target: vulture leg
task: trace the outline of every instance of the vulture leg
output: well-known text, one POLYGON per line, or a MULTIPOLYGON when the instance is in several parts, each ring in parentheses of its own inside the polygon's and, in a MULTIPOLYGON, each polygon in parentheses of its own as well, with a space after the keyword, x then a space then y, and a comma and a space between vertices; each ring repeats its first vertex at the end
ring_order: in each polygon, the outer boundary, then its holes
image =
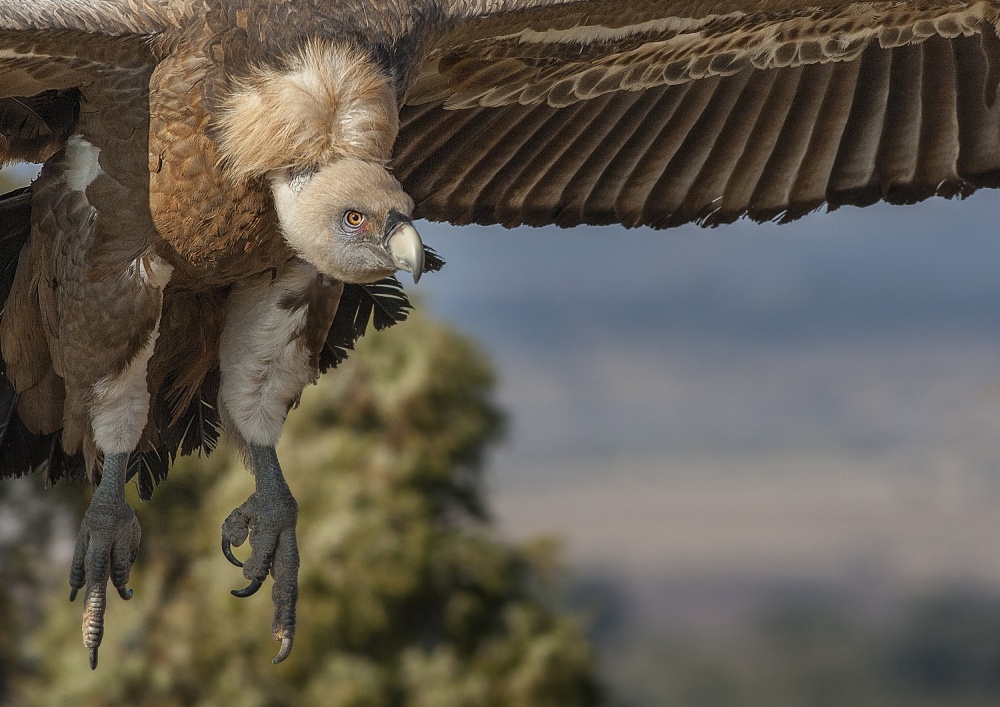
POLYGON ((244 576, 251 582, 245 589, 231 591, 235 597, 247 597, 257 592, 270 572, 273 578, 272 599, 275 609, 272 631, 275 640, 281 641, 281 647, 273 662, 278 663, 284 660, 291 650, 295 627, 295 611, 298 589, 299 557, 295 532, 298 506, 282 474, 274 447, 250 445, 248 449, 251 469, 255 477, 256 489, 246 502, 232 512, 223 524, 223 549, 230 561, 243 567, 244 576), (252 552, 246 563, 241 563, 233 557, 229 545, 240 546, 249 536, 252 552))
POLYGON ((296 259, 274 274, 267 272, 236 284, 229 296, 219 355, 221 372, 219 396, 221 411, 228 427, 247 444, 249 467, 255 478, 256 491, 226 519, 222 529, 222 550, 231 563, 242 567, 249 586, 232 594, 242 598, 254 594, 270 574, 274 581, 272 596, 275 609, 271 635, 282 644, 274 663, 284 660, 291 650, 294 633, 299 559, 296 538, 297 504, 283 476, 275 450, 286 415, 305 387, 318 377, 318 349, 327 336, 343 286, 317 273, 315 267, 296 259), (230 549, 240 545, 249 538, 251 557, 242 565, 230 549))
POLYGON ((125 497, 128 458, 140 445, 149 421, 150 401, 146 371, 156 345, 164 291, 173 269, 152 250, 155 231, 148 212, 148 171, 145 148, 135 157, 134 137, 146 129, 145 88, 149 77, 128 73, 121 81, 88 87, 77 129, 61 150, 48 161, 32 188, 31 260, 19 263, 18 277, 29 262, 33 267, 12 292, 8 312, 18 305, 34 309, 34 333, 18 318, 4 319, 6 373, 19 392, 19 411, 48 410, 46 415, 21 420, 33 431, 59 432, 65 454, 82 454, 92 475, 102 463, 100 480, 84 517, 77 540, 70 575, 71 601, 84 586, 83 639, 95 668, 103 633, 108 579, 124 600, 132 595, 126 587, 141 535, 137 520, 125 497), (104 100, 117 116, 133 116, 133 123, 118 124, 110 133, 102 120, 104 100), (51 389, 35 386, 38 379, 48 380, 47 368, 62 381, 57 399, 50 399, 51 389), (43 397, 48 407, 37 407, 43 397), (28 346, 39 338, 44 344, 28 346))
POLYGON ((106 585, 109 578, 123 600, 131 599, 132 591, 126 588, 140 542, 140 526, 133 510, 126 501, 125 488, 128 453, 119 453, 106 456, 102 477, 84 517, 78 536, 70 576, 70 601, 74 600, 79 590, 86 586, 83 626, 84 642, 89 651, 90 667, 95 670, 98 660, 98 649, 102 641, 106 600, 106 585))

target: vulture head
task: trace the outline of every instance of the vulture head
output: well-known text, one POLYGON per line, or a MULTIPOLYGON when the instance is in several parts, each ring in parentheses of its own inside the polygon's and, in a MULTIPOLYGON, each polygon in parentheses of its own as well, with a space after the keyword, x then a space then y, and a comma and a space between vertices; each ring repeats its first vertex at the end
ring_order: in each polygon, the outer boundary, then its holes
POLYGON ((410 272, 416 282, 423 270, 424 252, 420 238, 411 221, 415 205, 386 167, 399 128, 397 99, 388 78, 380 73, 366 54, 350 47, 312 41, 278 67, 256 68, 231 86, 221 104, 215 127, 221 163, 233 179, 263 178, 270 185, 283 235, 290 246, 322 273, 348 283, 371 283, 400 270, 410 272))
POLYGON ((277 213, 286 241, 305 259, 321 272, 344 282, 365 283, 377 281, 399 270, 410 272, 417 283, 423 270, 424 250, 418 233, 411 223, 414 202, 382 165, 351 157, 345 157, 316 170, 283 171, 269 175, 277 213))

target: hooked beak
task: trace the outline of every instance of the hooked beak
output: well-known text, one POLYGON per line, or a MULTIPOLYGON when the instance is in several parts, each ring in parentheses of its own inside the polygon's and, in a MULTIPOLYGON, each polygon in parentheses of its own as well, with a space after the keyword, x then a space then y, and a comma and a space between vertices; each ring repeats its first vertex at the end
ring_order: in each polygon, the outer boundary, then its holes
POLYGON ((424 270, 424 248, 419 235, 409 219, 398 212, 392 211, 386 223, 386 233, 385 248, 395 266, 412 274, 414 283, 418 282, 424 270))

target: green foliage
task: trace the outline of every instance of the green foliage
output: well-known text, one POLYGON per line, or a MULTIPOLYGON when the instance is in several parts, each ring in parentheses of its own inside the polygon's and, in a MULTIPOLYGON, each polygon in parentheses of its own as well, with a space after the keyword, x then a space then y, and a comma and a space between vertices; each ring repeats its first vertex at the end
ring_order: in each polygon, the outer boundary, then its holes
POLYGON ((35 663, 18 681, 18 700, 40 705, 270 705, 319 704, 335 706, 588 705, 598 701, 592 654, 576 619, 556 612, 540 598, 538 588, 553 571, 552 555, 535 547, 516 548, 498 541, 486 528, 481 470, 487 446, 500 438, 504 420, 492 400, 493 376, 482 355, 466 339, 416 316, 404 326, 365 339, 350 360, 305 393, 300 408, 290 414, 279 455, 300 507, 298 534, 301 554, 299 628, 291 658, 277 667, 269 664, 277 645, 270 640, 271 602, 266 590, 247 600, 231 597, 228 590, 246 584, 240 572, 224 561, 219 548, 221 520, 252 491, 252 480, 235 455, 221 448, 212 458, 178 464, 149 504, 138 506, 144 537, 132 581, 136 596, 127 604, 110 598, 107 628, 98 671, 90 673, 80 639, 79 606, 66 605, 62 592, 45 607, 45 622, 28 644, 35 663))

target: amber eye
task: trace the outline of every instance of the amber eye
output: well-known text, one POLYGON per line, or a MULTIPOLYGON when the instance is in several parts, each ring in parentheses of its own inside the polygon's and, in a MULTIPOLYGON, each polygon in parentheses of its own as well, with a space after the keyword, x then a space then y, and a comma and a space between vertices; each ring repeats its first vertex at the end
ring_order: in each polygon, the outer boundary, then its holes
POLYGON ((349 210, 345 212, 343 219, 344 224, 351 230, 355 230, 361 227, 364 223, 366 219, 365 215, 360 212, 353 210, 349 210))

